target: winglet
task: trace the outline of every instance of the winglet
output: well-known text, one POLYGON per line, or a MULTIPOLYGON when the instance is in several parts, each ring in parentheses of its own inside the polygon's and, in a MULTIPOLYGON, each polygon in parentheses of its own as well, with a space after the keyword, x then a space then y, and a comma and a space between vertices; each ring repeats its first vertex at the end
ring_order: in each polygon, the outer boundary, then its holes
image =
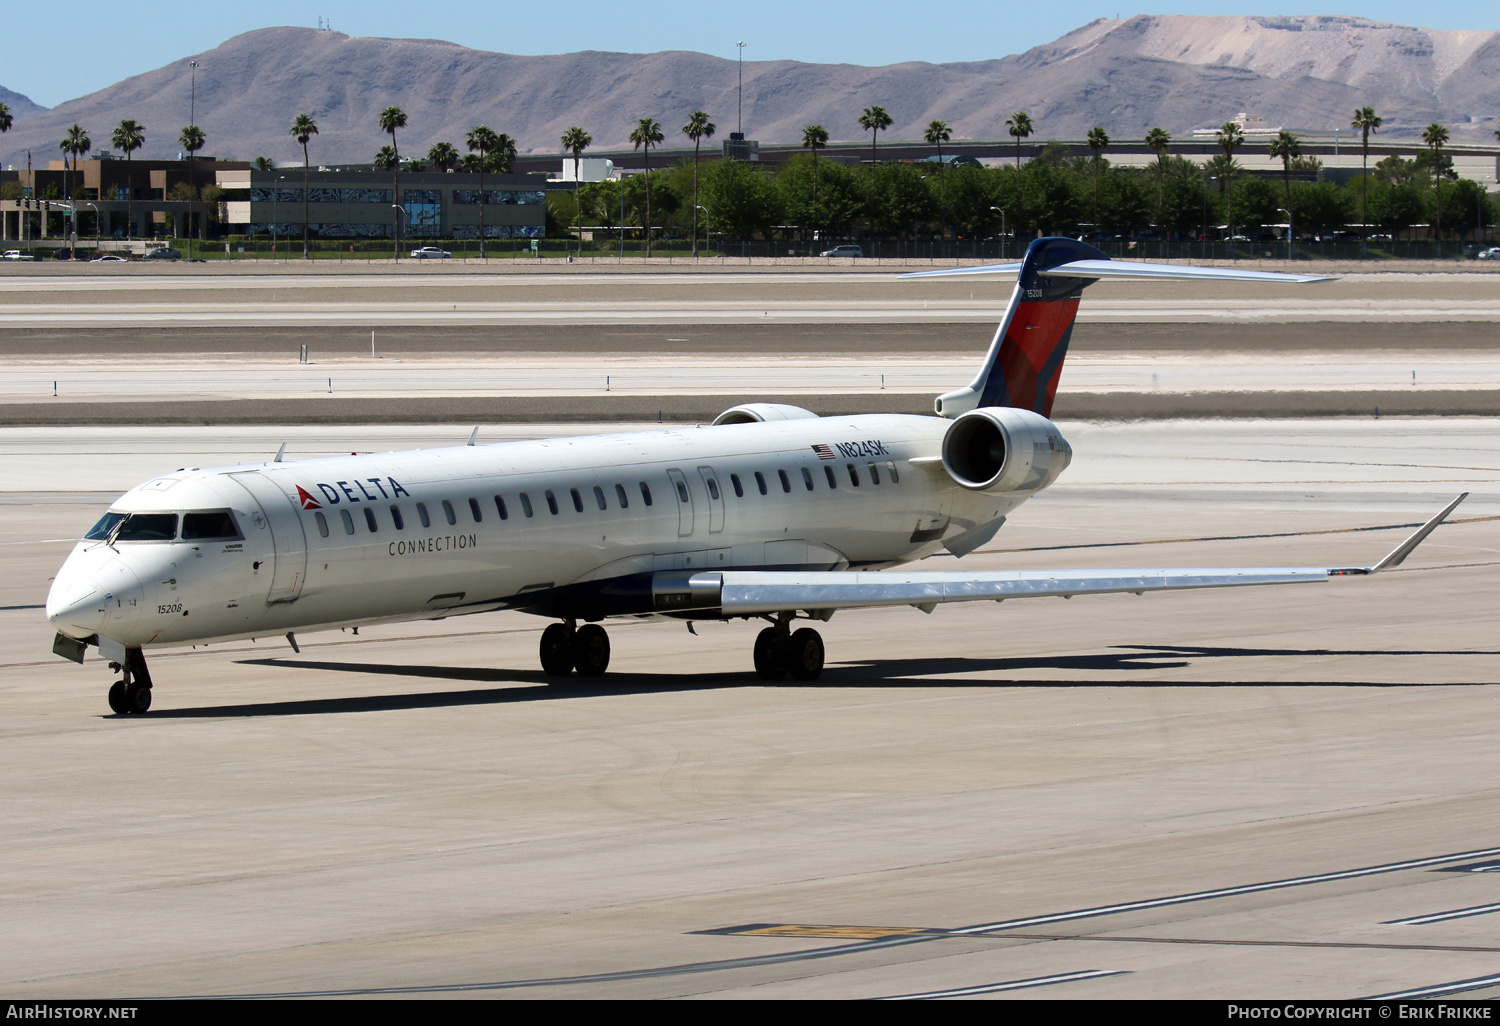
POLYGON ((1470 493, 1464 492, 1457 497, 1373 567, 1333 569, 1329 571, 1330 575, 1364 575, 1373 574, 1400 565, 1454 509, 1468 497, 1470 493))
POLYGON ((467 442, 467 446, 475 446, 479 429, 479 427, 475 426, 467 442))

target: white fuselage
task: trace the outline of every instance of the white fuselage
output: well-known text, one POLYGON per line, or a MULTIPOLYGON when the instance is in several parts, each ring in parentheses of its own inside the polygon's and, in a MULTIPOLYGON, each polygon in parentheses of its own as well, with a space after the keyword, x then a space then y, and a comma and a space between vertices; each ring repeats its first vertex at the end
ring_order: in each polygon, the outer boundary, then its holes
POLYGON ((110 508, 121 514, 230 510, 240 537, 81 541, 57 575, 48 602, 48 617, 61 633, 76 638, 102 637, 127 647, 177 645, 515 608, 566 618, 650 614, 649 577, 664 570, 880 568, 915 560, 998 521, 1037 490, 993 493, 958 486, 937 460, 948 421, 934 417, 870 415, 652 431, 177 471, 135 487, 110 508))

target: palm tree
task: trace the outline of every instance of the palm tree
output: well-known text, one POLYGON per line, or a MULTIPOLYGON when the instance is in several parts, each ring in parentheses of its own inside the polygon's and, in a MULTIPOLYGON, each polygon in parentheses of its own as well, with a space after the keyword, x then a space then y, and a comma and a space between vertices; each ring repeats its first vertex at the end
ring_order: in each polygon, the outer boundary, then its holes
POLYGON ((649 118, 639 118, 637 127, 632 130, 629 137, 637 150, 644 146, 646 187, 645 233, 646 245, 646 257, 650 257, 651 185, 649 170, 649 150, 651 146, 660 144, 664 139, 659 122, 649 118))
POLYGON ((259 171, 269 172, 274 170, 275 167, 273 159, 263 156, 257 156, 253 161, 254 168, 259 171))
POLYGON ((1282 130, 1271 143, 1268 152, 1269 158, 1274 159, 1278 158, 1282 159, 1286 202, 1290 208, 1290 165, 1293 159, 1301 155, 1300 142, 1290 131, 1282 130))
POLYGON ((7 104, 0 102, 0 135, 9 131, 13 123, 13 117, 11 110, 7 104))
POLYGON ((1224 152, 1224 174, 1221 180, 1221 188, 1228 197, 1227 224, 1229 235, 1233 236, 1232 199, 1232 177, 1234 169, 1233 152, 1245 142, 1241 126, 1233 122, 1225 122, 1216 133, 1216 143, 1224 152))
POLYGON ((71 206, 72 239, 69 245, 76 244, 77 224, 76 203, 72 203, 72 195, 75 190, 72 185, 73 180, 76 175, 79 157, 91 150, 91 140, 86 129, 75 123, 68 129, 65 138, 58 144, 61 150, 72 155, 71 168, 72 172, 65 181, 68 186, 68 199, 71 206))
POLYGON ((1157 224, 1161 222, 1164 201, 1165 163, 1165 156, 1171 141, 1171 137, 1163 128, 1155 127, 1147 133, 1144 140, 1145 144, 1157 153, 1157 168, 1159 187, 1157 219, 1157 224))
POLYGON ((716 129, 706 112, 699 110, 692 113, 681 131, 695 142, 694 164, 694 208, 692 212, 692 253, 695 258, 698 252, 697 241, 697 214, 699 198, 699 147, 702 138, 712 138, 716 129))
POLYGON ((311 116, 305 113, 297 115, 290 129, 290 133, 304 148, 304 174, 303 191, 304 203, 303 238, 304 259, 310 258, 309 243, 309 160, 308 145, 310 138, 318 133, 318 127, 311 116))
POLYGON ((1362 238, 1368 237, 1367 197, 1368 187, 1368 136, 1382 125, 1383 119, 1377 115, 1373 107, 1368 106, 1356 110, 1350 126, 1362 131, 1362 180, 1361 216, 1362 238))
POLYGON ((1097 126, 1090 130, 1087 136, 1087 145, 1093 154, 1094 173, 1093 178, 1093 216, 1095 231, 1099 231, 1098 218, 1098 178, 1102 151, 1110 144, 1110 138, 1102 127, 1097 126))
POLYGON ((858 121, 863 129, 872 132, 872 164, 878 161, 876 143, 879 131, 889 128, 893 122, 891 117, 883 107, 877 105, 865 108, 858 121))
POLYGON ((144 128, 132 119, 124 119, 113 131, 111 137, 112 145, 126 154, 127 162, 126 188, 127 196, 127 240, 131 238, 133 233, 133 197, 134 189, 130 182, 129 167, 132 153, 144 144, 144 128))
POLYGON ((389 146, 382 146, 377 152, 372 161, 373 167, 378 170, 393 170, 397 163, 397 156, 395 150, 389 146))
POLYGON ((560 142, 562 147, 571 152, 575 163, 575 186, 579 185, 581 153, 592 144, 592 137, 580 127, 576 126, 569 128, 561 137, 560 142))
POLYGON ((517 147, 515 141, 506 133, 497 133, 494 148, 490 160, 493 166, 489 169, 502 173, 508 174, 513 172, 515 160, 517 156, 517 147))
POLYGON ((201 150, 206 143, 206 136, 198 125, 188 125, 183 128, 179 136, 179 143, 188 153, 188 160, 193 159, 197 151, 201 150))
MULTIPOLYGON (((391 136, 389 166, 393 175, 393 258, 399 262, 400 234, 399 151, 396 139, 396 129, 406 127, 408 117, 400 107, 390 106, 381 111, 378 121, 380 129, 391 136)), ((381 157, 377 153, 377 161, 381 157)))
POLYGON ((1034 131, 1034 125, 1030 115, 1023 111, 1014 113, 1006 122, 1008 133, 1016 139, 1016 152, 1017 170, 1020 170, 1021 163, 1020 148, 1022 139, 1030 136, 1034 131))
POLYGON ((812 154, 814 172, 813 195, 813 215, 815 219, 813 227, 815 231, 821 219, 817 213, 817 205, 819 181, 817 158, 818 149, 826 147, 829 137, 827 130, 822 125, 816 124, 804 126, 802 141, 802 146, 811 150, 812 154))
POLYGON ((924 139, 927 143, 938 147, 940 173, 946 169, 942 159, 941 143, 951 140, 951 127, 943 120, 932 120, 924 133, 924 139))
POLYGON ((495 151, 499 141, 497 134, 486 125, 479 125, 470 130, 465 137, 467 147, 471 153, 477 153, 479 158, 479 235, 481 260, 486 258, 485 202, 484 174, 489 155, 495 151))
POLYGON ((440 141, 432 146, 427 155, 427 162, 436 170, 446 172, 457 167, 460 157, 453 145, 445 141, 440 141))
POLYGON ((1437 238, 1441 239, 1441 185, 1444 175, 1441 152, 1442 146, 1449 141, 1449 130, 1440 123, 1431 123, 1424 132, 1421 140, 1434 151, 1434 185, 1436 206, 1434 227, 1437 238))

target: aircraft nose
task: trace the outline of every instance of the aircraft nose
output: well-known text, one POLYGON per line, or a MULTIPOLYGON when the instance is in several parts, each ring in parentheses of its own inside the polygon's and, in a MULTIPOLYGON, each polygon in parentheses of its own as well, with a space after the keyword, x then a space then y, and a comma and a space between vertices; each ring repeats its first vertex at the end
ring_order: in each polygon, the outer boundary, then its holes
POLYGON ((135 574, 117 558, 100 564, 90 560, 88 566, 78 565, 71 557, 58 574, 48 595, 46 613, 49 621, 59 633, 81 640, 96 634, 110 635, 112 626, 121 624, 135 615, 143 591, 135 574))

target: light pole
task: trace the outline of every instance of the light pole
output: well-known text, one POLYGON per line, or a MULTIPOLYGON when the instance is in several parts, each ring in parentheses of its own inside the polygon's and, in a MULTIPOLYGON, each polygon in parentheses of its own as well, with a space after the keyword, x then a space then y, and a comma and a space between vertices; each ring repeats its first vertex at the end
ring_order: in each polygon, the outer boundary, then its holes
POLYGON ((738 93, 737 130, 743 139, 742 109, 743 93, 743 50, 746 44, 741 41, 736 43, 738 55, 738 76, 739 80, 738 93))
POLYGON ((1287 213, 1287 258, 1291 261, 1293 254, 1293 239, 1294 235, 1293 216, 1290 210, 1286 208, 1277 208, 1279 212, 1287 213))
POLYGON ((94 210, 96 217, 96 256, 99 243, 101 242, 100 222, 99 210, 93 202, 84 201, 84 205, 88 206, 94 210))
POLYGON ((992 206, 988 209, 1001 213, 1002 219, 1001 248, 1000 258, 1003 260, 1008 250, 1008 242, 1006 230, 1006 213, 1003 209, 996 206, 992 206))
POLYGON ((398 212, 395 216, 396 222, 396 229, 393 233, 393 260, 399 264, 399 224, 400 212, 403 209, 399 203, 391 203, 392 209, 398 212))
POLYGON ((195 125, 195 100, 196 78, 196 69, 199 64, 195 61, 190 61, 190 67, 192 70, 191 74, 190 105, 190 114, 189 125, 195 125))
POLYGON ((709 223, 711 218, 711 214, 707 208, 701 205, 695 205, 695 210, 703 210, 705 217, 705 228, 706 242, 711 244, 711 227, 709 223))

